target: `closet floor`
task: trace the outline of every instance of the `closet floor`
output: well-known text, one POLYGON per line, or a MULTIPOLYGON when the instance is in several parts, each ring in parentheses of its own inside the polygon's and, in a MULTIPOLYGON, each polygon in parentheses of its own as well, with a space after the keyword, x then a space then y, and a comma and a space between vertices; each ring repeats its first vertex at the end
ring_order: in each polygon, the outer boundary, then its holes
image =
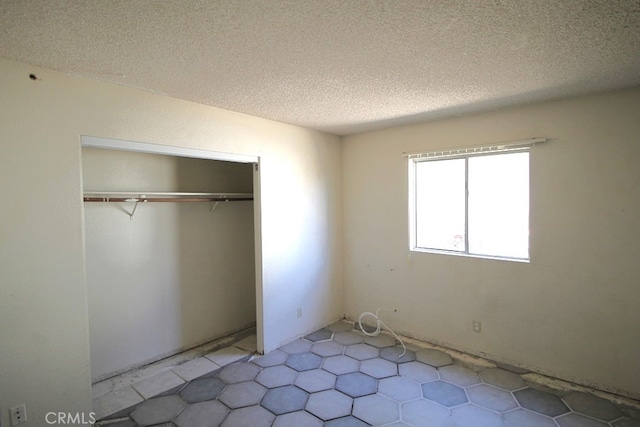
POLYGON ((96 397, 93 405, 98 419, 107 417, 97 425, 113 427, 160 426, 194 427, 213 426, 295 426, 365 426, 369 425, 459 427, 640 427, 640 402, 609 396, 576 386, 559 389, 543 386, 532 380, 536 375, 524 371, 422 343, 412 342, 402 356, 403 348, 389 335, 367 336, 354 330, 350 322, 338 322, 262 356, 255 357, 255 336, 248 337, 227 347, 158 373, 141 381, 96 397))

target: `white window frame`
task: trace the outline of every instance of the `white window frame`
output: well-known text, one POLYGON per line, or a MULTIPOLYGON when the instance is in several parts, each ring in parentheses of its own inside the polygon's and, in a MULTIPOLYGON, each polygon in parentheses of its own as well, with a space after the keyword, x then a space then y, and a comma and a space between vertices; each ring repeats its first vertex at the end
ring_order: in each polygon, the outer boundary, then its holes
MULTIPOLYGON (((519 152, 529 152, 531 146, 536 143, 548 141, 546 138, 535 138, 533 139, 493 145, 440 150, 422 153, 404 154, 408 159, 409 201, 409 249, 413 252, 435 253, 467 257, 493 259, 529 263, 531 254, 526 258, 477 254, 469 252, 468 231, 468 191, 465 191, 465 251, 458 251, 421 247, 417 245, 417 218, 416 211, 417 207, 416 180, 416 166, 420 163, 426 161, 466 158, 482 155, 494 155, 519 152)), ((466 190, 468 190, 468 169, 465 173, 465 180, 466 190)), ((468 166, 467 160, 465 170, 468 166)))

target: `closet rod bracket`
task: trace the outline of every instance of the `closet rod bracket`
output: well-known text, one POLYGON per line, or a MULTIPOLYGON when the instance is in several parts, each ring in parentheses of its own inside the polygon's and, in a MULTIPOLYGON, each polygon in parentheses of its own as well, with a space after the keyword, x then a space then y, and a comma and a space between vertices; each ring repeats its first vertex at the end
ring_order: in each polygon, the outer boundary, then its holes
POLYGON ((137 198, 126 199, 125 201, 130 202, 135 202, 134 206, 132 210, 129 214, 130 220, 132 220, 138 206, 140 202, 142 202, 146 203, 148 201, 145 199, 145 195, 141 195, 137 198))

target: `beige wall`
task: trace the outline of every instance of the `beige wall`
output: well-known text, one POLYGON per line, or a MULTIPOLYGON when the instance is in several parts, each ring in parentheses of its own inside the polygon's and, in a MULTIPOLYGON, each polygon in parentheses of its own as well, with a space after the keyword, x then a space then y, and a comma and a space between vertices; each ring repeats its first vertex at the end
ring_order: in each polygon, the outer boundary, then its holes
MULTIPOLYGON (((0 313, 0 407, 6 408, 25 402, 30 424, 41 425, 47 411, 91 411, 87 286, 84 277, 80 135, 86 135, 259 156, 261 162, 262 274, 265 347, 266 351, 340 317, 342 309, 340 217, 340 139, 321 133, 114 85, 73 77, 12 61, 0 60, 0 183, 0 299, 2 306, 0 313), (296 317, 297 308, 302 308, 303 318, 296 317), (29 79, 30 72, 38 76, 37 82, 29 79)), ((7 411, 2 412, 2 425, 8 425, 7 411)))
MULTIPOLYGON (((640 325, 638 321, 640 264, 637 250, 640 173, 640 91, 634 90, 531 106, 345 137, 341 152, 338 137, 127 88, 69 76, 19 63, 0 59, 0 219, 0 408, 26 403, 31 424, 38 425, 47 411, 87 411, 91 409, 88 309, 84 262, 80 134, 257 156, 261 159, 262 266, 264 323, 266 351, 337 318, 345 311, 351 318, 380 306, 397 306, 399 312, 383 318, 398 331, 639 398, 640 325), (400 153, 438 147, 470 145, 527 138, 547 135, 555 140, 533 148, 531 159, 531 263, 526 264, 408 252, 407 229, 407 165, 400 153), (483 321, 483 333, 471 332, 471 320, 483 321), (28 74, 35 73, 40 80, 31 81, 28 74)), ((2 410, 1 425, 8 425, 7 412, 2 410)))
MULTIPOLYGON (((240 201, 219 204, 207 203, 139 203, 131 219, 125 210, 133 212, 134 203, 84 203, 86 273, 87 281, 91 370, 94 381, 242 329, 255 324, 256 306, 253 201, 240 201)), ((82 148, 83 186, 85 190, 118 191, 208 192, 253 193, 253 164, 228 162, 93 148, 82 148)))
POLYGON ((343 145, 344 260, 345 302, 347 316, 356 319, 362 311, 373 311, 378 307, 398 307, 398 313, 384 313, 383 320, 400 332, 561 377, 640 398, 640 324, 638 314, 640 303, 640 265, 637 241, 640 236, 640 90, 630 90, 391 129, 345 137, 343 145), (548 137, 554 140, 531 149, 530 264, 413 252, 408 251, 407 160, 400 154, 436 148, 468 146, 494 142, 527 139, 533 137, 548 137), (482 322, 482 333, 471 332, 474 319, 482 322))

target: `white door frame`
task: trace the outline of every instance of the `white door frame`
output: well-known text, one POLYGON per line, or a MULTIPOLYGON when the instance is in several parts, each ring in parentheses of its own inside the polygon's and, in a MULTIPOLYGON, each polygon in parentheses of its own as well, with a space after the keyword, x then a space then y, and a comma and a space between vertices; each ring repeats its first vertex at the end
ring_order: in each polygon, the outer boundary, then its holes
POLYGON ((264 335, 263 327, 264 323, 263 300, 261 221, 260 158, 257 156, 219 152, 206 150, 130 141, 81 135, 81 147, 88 147, 157 154, 215 160, 254 164, 253 182, 254 212, 254 230, 256 297, 256 321, 257 351, 262 354, 264 350, 264 335))

